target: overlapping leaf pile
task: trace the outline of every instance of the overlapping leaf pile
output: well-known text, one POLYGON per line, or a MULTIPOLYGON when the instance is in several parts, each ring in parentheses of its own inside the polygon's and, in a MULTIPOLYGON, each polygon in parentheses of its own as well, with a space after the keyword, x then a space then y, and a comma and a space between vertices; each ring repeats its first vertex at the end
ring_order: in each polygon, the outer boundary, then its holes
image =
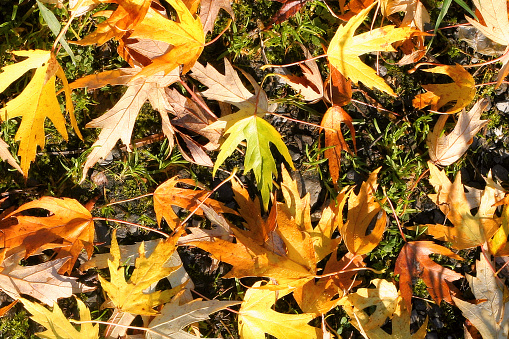
MULTIPOLYGON (((173 177, 155 189, 153 196, 158 225, 168 225, 172 233, 156 232, 165 238, 120 246, 113 231, 109 253, 94 254, 95 228, 91 211, 74 199, 45 197, 1 214, 0 289, 16 301, 0 310, 4 314, 19 300, 34 320, 47 329, 37 335, 48 338, 96 338, 100 337, 193 338, 201 335, 197 323, 226 308, 236 314, 240 338, 264 338, 266 334, 279 338, 308 338, 331 337, 326 313, 340 308, 348 315, 351 325, 367 338, 425 338, 427 319, 412 333, 410 326, 414 282, 421 278, 434 302, 455 304, 484 338, 506 338, 509 334, 507 287, 497 275, 492 256, 509 256, 509 211, 504 190, 488 176, 483 192, 464 187, 459 173, 453 183, 438 166, 448 166, 464 156, 475 134, 488 122, 479 118, 488 102, 480 98, 467 113, 465 109, 476 98, 475 79, 461 65, 437 65, 424 71, 451 76, 453 83, 422 85, 426 92, 416 96, 411 104, 417 109, 428 107, 443 114, 428 137, 430 182, 436 192, 428 196, 446 216, 448 224, 420 225, 431 238, 451 244, 449 249, 428 238, 407 242, 403 226, 399 230, 405 242, 393 269, 398 278, 364 280, 364 271, 379 273, 363 261, 382 241, 391 206, 378 189, 379 168, 373 171, 359 187, 336 187, 318 222, 312 224, 309 194, 301 198, 298 186, 285 167, 294 168, 289 150, 278 131, 263 118, 278 108, 252 76, 241 70, 237 71, 227 58, 218 66, 198 61, 221 8, 234 18, 230 1, 166 0, 169 10, 156 0, 82 0, 70 9, 73 17, 84 14, 98 4, 111 4, 113 9, 94 13, 105 18, 93 32, 72 44, 101 46, 113 38, 118 44, 117 52, 130 66, 88 75, 69 84, 53 50, 13 51, 18 62, 1 68, 0 79, 1 92, 30 70, 35 70, 29 83, 19 95, 0 109, 0 121, 22 117, 15 138, 19 143, 20 165, 8 151, 8 145, 0 139, 0 156, 28 178, 29 166, 45 143, 44 124, 47 116, 66 140, 66 124, 57 97, 57 77, 65 95, 65 106, 76 134, 81 137, 74 113, 71 90, 79 88, 94 90, 109 85, 127 87, 125 93, 111 109, 85 126, 102 129, 84 164, 82 178, 121 141, 129 149, 137 115, 147 100, 162 119, 162 131, 172 147, 176 144, 187 161, 212 168, 213 176, 239 146, 244 146, 244 173, 252 170, 261 198, 253 198, 233 174, 229 177, 234 194, 235 208, 212 199, 212 192, 192 180, 173 177), (256 277, 241 300, 227 301, 195 299, 193 284, 176 249, 180 246, 203 249, 214 259, 232 266, 223 279, 256 277), (471 304, 454 283, 464 276, 431 260, 431 253, 462 261, 458 250, 481 248, 476 276, 466 276, 477 302, 471 304), (111 309, 105 330, 94 324, 89 308, 75 295, 90 292, 98 287, 106 300, 100 309, 111 309), (173 206, 210 220, 210 228, 190 227, 180 219, 173 206), (56 301, 76 296, 80 319, 69 321, 56 301), (95 287, 86 286, 77 279, 78 271, 103 270, 95 287), (297 304, 301 313, 281 312, 277 305, 283 299, 297 304), (448 116, 459 112, 456 126, 447 136, 442 134, 448 116), (218 101, 226 114, 218 118, 205 101, 218 101), (188 84, 193 82, 207 88, 197 95, 188 84), (278 166, 272 151, 277 149, 286 165, 278 166), (278 179, 282 199, 278 200, 273 179, 278 179), (210 151, 221 149, 214 163, 210 157, 210 151)), ((371 52, 402 52, 400 65, 417 62, 426 54, 423 28, 430 18, 420 1, 340 2, 342 21, 327 47, 328 79, 324 82, 314 59, 301 62, 302 75, 277 74, 308 102, 324 101, 328 108, 322 119, 329 170, 334 185, 339 181, 342 150, 352 152, 341 132, 342 122, 350 129, 356 151, 354 123, 343 107, 351 102, 352 84, 396 96, 397 92, 360 57, 371 52), (377 5, 385 17, 398 23, 371 29, 360 28, 377 5), (390 15, 399 12, 406 14, 401 22, 390 15)), ((476 1, 477 19, 466 19, 494 42, 507 46, 509 23, 506 0, 476 1)), ((285 4, 270 24, 277 24, 297 11, 306 1, 279 1, 285 4)), ((496 85, 500 85, 509 71, 507 49, 496 85)), ((305 58, 312 55, 301 45, 305 58)))

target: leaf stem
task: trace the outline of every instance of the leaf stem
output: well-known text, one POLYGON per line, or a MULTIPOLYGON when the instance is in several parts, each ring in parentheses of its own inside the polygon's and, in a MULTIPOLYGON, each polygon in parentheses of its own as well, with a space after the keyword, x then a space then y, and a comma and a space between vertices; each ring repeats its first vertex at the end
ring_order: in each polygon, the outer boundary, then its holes
POLYGON ((75 7, 76 9, 77 10, 73 11, 68 21, 56 38, 51 50, 52 54, 56 48, 57 45, 62 37, 67 31, 68 30, 70 25, 76 16, 78 12, 77 9, 79 9, 85 0, 79 0, 75 7))
POLYGON ((153 232, 157 233, 165 237, 165 238, 169 238, 169 235, 166 233, 153 228, 152 228, 138 224, 122 220, 109 218, 95 217, 93 217, 92 220, 97 221, 108 221, 113 222, 130 225, 133 226, 153 232))
POLYGON ((104 207, 113 205, 123 203, 132 201, 146 197, 151 196, 154 194, 152 193, 146 193, 148 194, 141 195, 133 198, 122 200, 112 202, 105 205, 104 206, 104 207))
POLYGON ((152 333, 162 337, 170 339, 174 337, 172 337, 157 331, 155 331, 149 328, 141 327, 126 325, 119 324, 111 322, 101 321, 96 320, 80 321, 79 321, 71 319, 69 321, 76 324, 101 324, 111 326, 115 326, 129 329, 138 330, 139 330, 152 333))
POLYGON ((219 35, 212 40, 205 44, 204 47, 208 46, 216 42, 226 31, 231 25, 232 21, 230 18, 226 27, 223 31, 219 33, 219 35))

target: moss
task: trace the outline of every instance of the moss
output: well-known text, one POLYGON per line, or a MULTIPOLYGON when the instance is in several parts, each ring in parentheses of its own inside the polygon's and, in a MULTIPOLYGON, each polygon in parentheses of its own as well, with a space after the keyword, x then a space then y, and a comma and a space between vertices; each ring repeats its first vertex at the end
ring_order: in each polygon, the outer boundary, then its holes
POLYGON ((34 331, 30 331, 30 326, 29 316, 24 310, 20 310, 22 311, 17 312, 11 317, 0 318, 0 337, 4 338, 15 339, 38 338, 34 335, 29 333, 34 331))

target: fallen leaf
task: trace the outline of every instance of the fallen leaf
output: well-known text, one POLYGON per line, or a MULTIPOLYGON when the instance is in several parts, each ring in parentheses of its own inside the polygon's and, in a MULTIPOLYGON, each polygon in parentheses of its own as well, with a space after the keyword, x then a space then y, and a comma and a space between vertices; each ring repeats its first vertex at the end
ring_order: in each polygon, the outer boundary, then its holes
POLYGON ((145 252, 144 245, 139 246, 139 257, 136 259, 134 271, 127 282, 125 278, 125 268, 121 266, 120 259, 121 257, 119 248, 116 238, 116 231, 112 235, 112 243, 110 252, 113 257, 112 261, 108 260, 108 264, 110 273, 110 282, 100 276, 99 278, 101 285, 115 307, 124 312, 142 315, 154 315, 159 314, 153 308, 169 301, 179 289, 179 287, 163 291, 155 291, 151 293, 144 293, 145 290, 155 283, 164 278, 177 269, 177 267, 165 267, 164 265, 169 259, 175 250, 177 241, 182 233, 183 229, 173 236, 159 243, 149 257, 145 257, 145 252))
POLYGON ((0 139, 0 158, 5 161, 6 161, 13 167, 21 173, 23 174, 23 171, 14 158, 8 150, 9 146, 4 140, 0 139))
POLYGON ((65 198, 42 197, 41 199, 26 203, 6 217, 16 217, 18 224, 2 228, 2 242, 4 247, 8 249, 23 246, 26 252, 25 257, 29 256, 44 245, 51 243, 63 243, 55 250, 58 254, 57 258, 72 257, 62 267, 60 273, 71 272, 75 262, 85 249, 88 258, 92 255, 95 231, 93 219, 89 211, 75 199, 65 198), (51 212, 51 216, 40 217, 21 215, 21 213, 30 209, 44 209, 51 212))
POLYGON ((412 103, 415 108, 421 109, 430 105, 432 111, 437 111, 442 107, 451 102, 455 102, 454 106, 448 109, 445 113, 450 114, 458 112, 467 106, 474 98, 476 92, 475 87, 475 82, 472 76, 460 64, 454 65, 442 65, 423 71, 439 74, 444 74, 450 76, 454 81, 453 83, 443 84, 430 84, 421 86, 428 91, 423 94, 419 94, 413 99, 412 103))
POLYGON ((444 127, 449 115, 441 115, 438 120, 432 132, 428 135, 427 142, 430 158, 433 163, 442 166, 447 166, 452 164, 458 160, 467 150, 472 142, 473 138, 477 132, 489 122, 488 120, 480 120, 481 113, 485 110, 489 102, 487 99, 480 99, 468 113, 464 110, 459 114, 457 123, 453 130, 447 135, 442 135, 444 127))
POLYGON ((362 183, 360 190, 358 194, 351 192, 348 202, 348 215, 345 223, 340 230, 341 235, 349 252, 358 255, 366 254, 375 248, 382 239, 386 224, 386 214, 379 202, 375 199, 374 194, 378 186, 377 179, 377 175, 380 170, 380 167, 371 173, 367 181, 362 183), (369 234, 366 234, 368 228, 375 217, 377 219, 374 227, 369 234))
POLYGON ((270 0, 275 1, 282 3, 283 5, 278 11, 272 18, 269 24, 265 29, 269 29, 275 24, 280 24, 296 14, 304 5, 304 4, 310 0, 270 0))
POLYGON ((243 119, 237 122, 224 132, 229 135, 222 145, 214 166, 213 175, 214 177, 217 170, 230 155, 235 151, 237 147, 242 141, 246 140, 246 151, 244 161, 244 173, 253 170, 257 184, 257 188, 261 193, 264 209, 267 210, 272 189, 273 176, 277 177, 278 173, 275 161, 270 148, 272 143, 281 154, 289 165, 294 168, 292 160, 287 147, 281 138, 281 136, 273 126, 262 118, 255 115, 243 119))
POLYGON ((365 337, 385 339, 394 338, 401 338, 424 339, 427 332, 427 319, 417 332, 412 335, 410 331, 410 312, 405 306, 393 283, 380 279, 374 279, 371 281, 376 287, 371 289, 361 288, 355 293, 350 294, 342 300, 343 308, 350 318, 350 323, 360 331, 365 337), (388 318, 392 319, 392 334, 389 334, 380 328, 388 318), (368 315, 364 309, 376 306, 375 312, 368 315))
POLYGON ((31 162, 35 160, 38 145, 41 149, 45 147, 45 138, 44 125, 46 118, 50 119, 57 130, 66 141, 68 137, 65 119, 61 111, 56 95, 55 81, 57 76, 62 81, 66 99, 66 109, 69 113, 72 125, 78 136, 82 139, 74 115, 74 107, 72 103, 70 90, 63 70, 50 51, 37 50, 19 51, 11 52, 15 55, 28 58, 21 62, 3 67, 0 76, 0 92, 4 91, 7 87, 28 71, 35 68, 36 70, 31 80, 22 92, 15 98, 7 103, 0 111, 0 121, 20 117, 22 118, 14 140, 20 142, 18 154, 21 158, 20 166, 25 177, 27 177, 31 162))
POLYGON ((271 309, 272 305, 280 298, 289 293, 289 291, 280 291, 276 292, 265 289, 257 289, 261 286, 261 282, 256 282, 246 293, 243 302, 239 311, 239 318, 238 322, 240 337, 246 339, 265 339, 265 332, 279 339, 286 339, 317 338, 321 337, 322 333, 321 329, 308 325, 309 322, 317 316, 311 313, 297 314, 284 314, 271 309))
MULTIPOLYGON (((475 0, 474 4, 477 10, 481 13, 482 23, 467 16, 466 17, 469 23, 476 28, 487 37, 497 43, 506 46, 509 44, 509 21, 508 16, 507 1, 503 0, 475 0)), ((509 48, 508 46, 500 60, 503 64, 501 69, 497 77, 497 82, 496 87, 498 88, 509 72, 509 48)))
POLYGON ((324 151, 324 157, 328 159, 329 171, 334 184, 338 181, 341 167, 341 152, 346 151, 351 153, 350 149, 344 139, 341 129, 341 124, 345 122, 351 133, 354 146, 355 148, 355 130, 352 122, 352 118, 340 106, 334 105, 327 110, 322 120, 321 125, 323 127, 325 135, 325 147, 329 148, 324 151))
POLYGON ((396 261, 394 274, 400 274, 399 283, 400 293, 407 306, 410 309, 412 296, 412 287, 414 279, 418 277, 423 280, 427 288, 428 292, 436 303, 440 305, 442 300, 447 302, 453 304, 451 293, 457 293, 458 289, 451 283, 464 277, 460 274, 436 263, 428 256, 434 253, 446 256, 458 260, 464 259, 447 248, 437 245, 430 241, 415 241, 406 243, 400 252, 396 261))
POLYGON ((394 96, 396 95, 389 85, 386 84, 383 78, 379 77, 373 69, 361 61, 359 56, 366 53, 381 51, 392 52, 397 51, 390 45, 394 42, 404 40, 415 34, 423 34, 420 31, 409 27, 395 28, 395 26, 386 26, 364 33, 354 36, 355 31, 365 19, 374 5, 374 3, 367 8, 361 11, 353 17, 344 25, 340 26, 330 43, 327 53, 330 64, 348 79, 351 79, 356 85, 359 81, 370 88, 375 88, 394 96))
POLYGON ((147 332, 145 338, 150 339, 170 338, 178 339, 182 338, 186 339, 191 338, 190 334, 182 329, 193 323, 209 319, 209 314, 214 313, 227 307, 239 304, 241 302, 233 301, 226 301, 212 300, 204 301, 200 299, 196 299, 183 305, 179 305, 178 300, 165 304, 160 313, 149 324, 147 328, 152 331, 147 332))
POLYGON ((466 276, 468 282, 477 301, 475 304, 453 297, 454 302, 464 315, 475 327, 481 334, 483 338, 496 338, 498 339, 507 338, 509 334, 509 302, 507 302, 507 296, 509 292, 505 286, 498 281, 493 272, 493 263, 488 262, 482 253, 480 258, 476 263, 476 277, 469 275, 466 276))
POLYGON ((210 198, 205 198, 212 193, 208 190, 202 189, 188 189, 176 187, 177 184, 185 184, 202 188, 200 184, 191 179, 180 179, 176 176, 161 184, 153 193, 154 207, 158 224, 160 226, 163 217, 172 230, 180 223, 180 218, 176 215, 171 206, 177 206, 185 209, 189 211, 194 211, 196 215, 203 216, 203 209, 197 207, 202 203, 220 213, 226 213, 237 214, 235 211, 227 207, 222 203, 210 198))
MULTIPOLYGON (((99 325, 94 325, 90 323, 81 324, 79 330, 77 330, 64 314, 56 302, 53 305, 53 309, 51 312, 43 306, 32 302, 24 298, 20 298, 26 310, 32 314, 31 319, 48 329, 46 331, 35 333, 39 338, 56 339, 60 338, 87 339, 95 339, 99 338, 99 325)), ((80 316, 80 321, 92 321, 90 311, 82 301, 76 298, 80 316)))
POLYGON ((205 35, 206 35, 213 30, 214 24, 221 8, 223 9, 235 20, 234 12, 231 7, 231 0, 202 0, 200 10, 200 18, 203 25, 203 30, 205 35))
POLYGON ((438 225, 425 225, 428 227, 426 232, 431 235, 436 239, 451 242, 453 248, 458 250, 481 246, 492 237, 499 227, 499 223, 496 219, 495 211, 497 207, 493 205, 503 197, 503 192, 499 190, 489 175, 486 179, 486 186, 482 194, 480 204, 476 216, 472 215, 470 211, 470 206, 465 194, 464 187, 461 181, 461 173, 459 171, 453 184, 450 182, 446 174, 430 162, 427 163, 430 169, 430 182, 434 187, 437 194, 430 194, 429 197, 440 209, 451 222, 454 226, 438 225))
POLYGON ((136 75, 135 79, 142 77, 149 77, 162 71, 166 75, 172 71, 180 65, 184 66, 181 73, 185 74, 191 69, 201 54, 203 50, 205 42, 205 35, 200 18, 195 16, 189 10, 182 0, 166 0, 175 11, 179 21, 173 21, 168 19, 158 12, 150 8, 143 20, 134 29, 130 36, 131 38, 144 39, 149 39, 164 42, 174 46, 166 53, 158 57, 153 59, 151 64, 143 68, 141 72, 136 75))
POLYGON ((71 297, 73 294, 89 292, 95 289, 78 282, 76 278, 62 276, 58 272, 60 269, 69 258, 62 258, 32 266, 18 266, 18 259, 16 256, 16 260, 7 259, 3 262, 4 267, 0 274, 0 289, 14 299, 19 299, 21 295, 28 295, 38 300, 47 305, 53 305, 58 299, 71 297))

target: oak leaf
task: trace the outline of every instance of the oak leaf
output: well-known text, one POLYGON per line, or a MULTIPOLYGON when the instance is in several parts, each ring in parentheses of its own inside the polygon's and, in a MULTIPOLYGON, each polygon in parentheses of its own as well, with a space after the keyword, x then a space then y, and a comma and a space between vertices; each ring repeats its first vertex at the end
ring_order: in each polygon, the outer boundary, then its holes
POLYGON ((18 154, 21 158, 21 168, 26 178, 31 162, 35 160, 38 146, 44 149, 45 143, 44 125, 46 118, 50 119, 59 133, 66 141, 68 137, 66 126, 66 122, 57 99, 55 83, 57 76, 62 82, 66 98, 66 109, 69 113, 72 125, 78 136, 82 138, 78 128, 74 114, 74 107, 72 103, 70 90, 63 70, 56 60, 55 56, 50 51, 38 50, 31 50, 27 51, 16 51, 12 54, 28 58, 20 62, 3 67, 0 76, 0 92, 4 91, 7 87, 31 69, 36 69, 32 79, 20 94, 0 109, 0 120, 12 119, 18 116, 22 118, 21 123, 16 133, 15 140, 20 142, 18 154))
POLYGON ((341 129, 341 124, 345 122, 351 133, 354 146, 355 148, 355 130, 352 121, 352 119, 344 109, 339 106, 335 105, 327 109, 327 110, 322 120, 321 125, 323 127, 325 135, 325 147, 329 148, 325 150, 324 155, 328 160, 329 171, 334 184, 338 181, 341 167, 341 152, 344 151, 351 152, 343 136, 341 129))
MULTIPOLYGON (((41 338, 52 339, 62 339, 66 338, 79 339, 95 339, 99 338, 99 325, 94 325, 90 323, 85 323, 80 325, 80 330, 77 330, 66 317, 56 302, 53 305, 53 310, 51 311, 41 305, 32 302, 21 297, 20 299, 26 310, 33 315, 29 318, 48 329, 46 331, 36 333, 37 336, 41 338)), ((82 301, 76 298, 80 316, 80 321, 92 321, 90 311, 82 301)))
POLYGON ((18 266, 19 256, 13 255, 5 260, 3 263, 4 268, 0 272, 0 289, 14 299, 18 299, 22 295, 28 295, 38 300, 47 305, 53 305, 60 298, 65 298, 70 297, 76 293, 90 292, 95 289, 78 282, 76 278, 62 276, 57 272, 69 258, 62 258, 32 266, 18 266))
POLYGON ((380 279, 374 279, 370 282, 376 286, 370 289, 362 288, 342 299, 343 308, 350 318, 351 324, 364 334, 365 337, 381 339, 398 338, 424 339, 427 332, 427 319, 417 332, 411 335, 410 328, 410 313, 395 287, 393 283, 380 279), (392 334, 389 334, 380 328, 388 318, 392 319, 392 334), (364 309, 376 306, 375 312, 368 314, 364 309))
MULTIPOLYGON (((470 17, 466 17, 469 23, 479 30, 488 38, 497 43, 505 46, 509 45, 509 22, 507 5, 507 1, 503 0, 475 0, 474 4, 477 10, 481 13, 482 23, 470 17)), ((502 61, 503 65, 497 77, 497 83, 496 87, 500 86, 503 80, 509 72, 509 47, 507 47, 503 56, 499 59, 502 61)))
POLYGON ((509 302, 507 302, 507 296, 509 292, 505 286, 499 282, 493 271, 494 264, 487 261, 482 253, 480 259, 476 263, 476 277, 468 275, 466 277, 468 282, 477 301, 475 304, 453 297, 454 302, 464 315, 476 328, 484 338, 496 338, 498 339, 507 338, 509 334, 509 302))
POLYGON ((420 31, 409 27, 395 28, 395 26, 386 26, 364 33, 354 36, 355 31, 365 19, 374 5, 374 3, 367 8, 361 11, 353 17, 344 25, 339 27, 336 33, 330 43, 327 53, 330 64, 348 79, 351 79, 356 85, 359 81, 370 88, 376 88, 389 94, 395 96, 394 91, 385 82, 373 69, 362 62, 359 56, 366 53, 381 51, 391 52, 396 50, 390 45, 394 42, 404 40, 415 34, 421 34, 420 31))
POLYGON ((410 307, 412 295, 412 280, 418 277, 423 280, 427 288, 428 292, 439 306, 442 300, 452 304, 451 292, 455 293, 459 291, 451 283, 464 277, 460 274, 436 263, 428 256, 433 253, 444 255, 457 260, 462 260, 464 259, 447 248, 437 245, 430 241, 415 241, 406 243, 400 253, 396 261, 394 274, 400 274, 399 283, 400 293, 407 306, 410 307))
POLYGON ((340 232, 342 237, 349 252, 359 255, 366 254, 375 248, 382 239, 386 223, 386 214, 381 205, 375 198, 374 194, 378 186, 377 179, 377 175, 380 170, 380 167, 371 173, 367 181, 362 183, 360 190, 358 194, 351 192, 348 201, 348 215, 345 223, 341 225, 340 232), (374 228, 366 235, 367 230, 374 218, 376 218, 376 222, 374 228))
POLYGON ((156 315, 157 313, 153 308, 169 301, 175 294, 178 291, 179 287, 163 291, 156 291, 152 293, 144 293, 145 290, 153 284, 164 278, 177 269, 177 267, 166 267, 165 264, 170 258, 176 248, 176 243, 183 230, 182 230, 172 237, 160 242, 148 258, 145 255, 144 245, 139 246, 139 257, 136 259, 134 271, 127 282, 125 278, 125 268, 121 266, 120 260, 121 256, 115 231, 112 236, 112 243, 110 252, 113 256, 113 260, 108 260, 108 264, 110 273, 110 282, 99 276, 100 284, 111 300, 111 303, 118 309, 125 312, 142 315, 156 315))
POLYGON ((272 291, 265 289, 257 289, 261 286, 261 282, 257 282, 246 292, 244 300, 239 311, 239 333, 242 339, 263 339, 267 333, 279 339, 283 339, 320 338, 323 332, 318 328, 313 327, 307 324, 317 316, 311 313, 297 314, 285 314, 277 312, 271 309, 272 305, 280 298, 289 293, 291 291, 272 291))
POLYGON ((439 240, 451 242, 453 248, 458 250, 470 248, 482 245, 492 237, 499 227, 499 223, 496 219, 495 211, 497 207, 493 205, 503 197, 503 192, 499 190, 489 175, 486 181, 487 185, 482 193, 480 203, 476 215, 471 214, 471 207, 465 194, 464 187, 461 182, 461 173, 459 171, 453 184, 450 182, 446 174, 430 162, 427 163, 430 169, 430 182, 434 187, 437 194, 430 194, 429 196, 452 223, 453 227, 442 225, 425 225, 428 227, 426 232, 439 240))
POLYGON ((209 315, 227 307, 239 304, 241 302, 233 301, 226 301, 212 300, 204 301, 200 299, 195 299, 188 303, 179 306, 178 300, 173 300, 165 305, 161 310, 160 314, 155 317, 149 324, 147 328, 152 331, 147 331, 145 338, 150 339, 157 339, 170 337, 176 339, 189 339, 193 337, 182 329, 193 323, 209 319, 209 315))
POLYGON ((14 225, 8 225, 4 228, 1 224, 4 248, 13 249, 19 246, 23 246, 26 252, 25 257, 29 256, 44 245, 51 243, 57 243, 55 250, 58 254, 57 258, 72 257, 61 269, 61 272, 70 273, 76 261, 84 248, 89 258, 92 254, 95 231, 93 219, 89 211, 75 199, 65 198, 42 197, 38 200, 26 203, 11 213, 7 217, 16 217, 18 223, 14 225), (44 209, 52 213, 48 216, 42 217, 28 216, 19 214, 30 209, 44 209))
POLYGON ((439 74, 444 74, 450 76, 454 81, 453 83, 441 84, 430 84, 421 86, 428 91, 423 94, 419 94, 413 99, 412 103, 415 108, 421 109, 429 105, 433 111, 437 111, 442 107, 451 102, 455 102, 454 106, 448 109, 445 113, 452 114, 460 111, 468 105, 473 99, 476 93, 475 86, 475 82, 472 76, 460 64, 454 65, 442 65, 423 71, 439 74))
POLYGON ((477 102, 468 113, 464 110, 459 114, 457 123, 453 130, 447 135, 442 135, 444 127, 449 115, 441 115, 438 120, 432 132, 428 135, 427 142, 429 149, 429 153, 431 161, 436 164, 442 166, 448 166, 455 162, 465 153, 472 142, 473 138, 477 132, 489 122, 488 120, 480 120, 481 113, 485 110, 488 104, 488 99, 482 99, 477 102))

